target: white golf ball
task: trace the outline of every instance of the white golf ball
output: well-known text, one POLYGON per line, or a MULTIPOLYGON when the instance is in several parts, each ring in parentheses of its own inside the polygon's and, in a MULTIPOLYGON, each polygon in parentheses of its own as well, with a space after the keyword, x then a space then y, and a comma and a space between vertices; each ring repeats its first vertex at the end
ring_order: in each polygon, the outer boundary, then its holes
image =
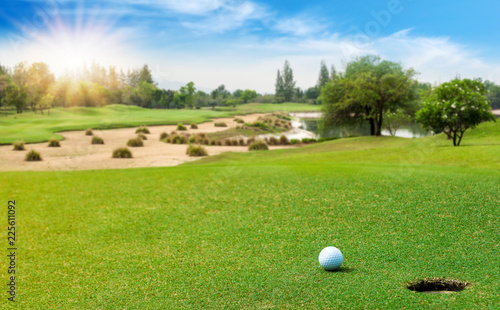
POLYGON ((319 256, 319 262, 321 266, 322 267, 326 270, 328 271, 332 271, 338 269, 341 265, 343 261, 343 256, 341 252, 338 248, 332 246, 324 248, 320 253, 319 256))

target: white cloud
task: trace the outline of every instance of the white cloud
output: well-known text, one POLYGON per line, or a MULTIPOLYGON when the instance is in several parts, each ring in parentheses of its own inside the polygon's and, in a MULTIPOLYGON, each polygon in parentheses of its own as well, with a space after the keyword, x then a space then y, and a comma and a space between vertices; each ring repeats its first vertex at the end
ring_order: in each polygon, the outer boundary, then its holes
POLYGON ((311 18, 294 17, 294 18, 278 20, 276 22, 274 29, 282 33, 291 34, 297 36, 303 36, 315 34, 325 29, 325 25, 317 22, 311 18))
POLYGON ((263 20, 268 14, 264 8, 254 2, 246 1, 235 6, 227 5, 221 7, 221 9, 205 18, 194 22, 183 22, 182 25, 188 28, 190 28, 202 33, 218 32, 218 33, 241 27, 243 25, 248 21, 253 20, 263 20))

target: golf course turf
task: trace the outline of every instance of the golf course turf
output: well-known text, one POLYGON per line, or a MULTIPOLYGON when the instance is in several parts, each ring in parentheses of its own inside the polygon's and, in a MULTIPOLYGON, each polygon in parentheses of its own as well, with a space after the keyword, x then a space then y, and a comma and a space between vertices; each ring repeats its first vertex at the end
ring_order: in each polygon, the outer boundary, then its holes
MULTIPOLYGON (((313 309, 429 309, 495 309, 500 301, 500 224, 500 123, 489 123, 465 134, 463 146, 455 147, 441 135, 418 139, 362 137, 336 140, 295 149, 244 153, 226 153, 175 167, 61 172, 1 172, 0 195, 4 200, 6 217, 8 200, 16 200, 18 262, 16 307, 20 309, 313 309), (448 294, 424 294, 408 290, 407 285, 425 278, 447 278, 471 283, 464 291, 448 294), (340 271, 326 272, 318 264, 318 254, 326 246, 335 246, 343 252, 344 260, 340 271)), ((0 262, 0 282, 7 284, 6 255, 0 262)), ((0 306, 7 307, 7 295, 4 291, 0 306)), ((7 234, 4 219, 0 227, 7 234)))

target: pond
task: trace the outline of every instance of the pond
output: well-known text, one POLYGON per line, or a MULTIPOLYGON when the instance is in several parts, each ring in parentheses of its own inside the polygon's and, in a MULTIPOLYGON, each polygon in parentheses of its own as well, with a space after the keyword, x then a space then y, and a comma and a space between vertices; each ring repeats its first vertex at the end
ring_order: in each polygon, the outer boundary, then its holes
MULTIPOLYGON (((342 138, 354 136, 370 136, 370 127, 368 123, 362 125, 352 126, 341 126, 327 129, 322 131, 317 127, 322 113, 316 112, 312 112, 310 113, 291 113, 291 115, 297 119, 292 122, 293 127, 297 128, 309 133, 313 133, 316 138, 340 137, 342 138)), ((396 136, 406 138, 417 138, 430 135, 429 132, 421 128, 419 124, 408 124, 403 126, 396 131, 396 136)), ((390 134, 387 130, 383 130, 381 134, 389 136, 390 134)))

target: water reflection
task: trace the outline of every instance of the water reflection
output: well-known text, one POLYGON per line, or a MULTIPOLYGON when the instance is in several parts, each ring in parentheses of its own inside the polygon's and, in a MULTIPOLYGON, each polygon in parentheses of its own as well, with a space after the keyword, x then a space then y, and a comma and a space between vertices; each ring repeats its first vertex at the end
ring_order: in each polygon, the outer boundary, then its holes
MULTIPOLYGON (((341 137, 341 138, 357 136, 370 136, 370 128, 369 124, 358 125, 354 126, 340 126, 331 128, 321 129, 322 126, 319 126, 320 119, 319 118, 320 114, 316 112, 312 113, 297 113, 291 115, 299 119, 291 123, 296 128, 300 128, 305 131, 314 133, 315 137, 318 138, 341 137)), ((396 136, 407 138, 416 138, 428 136, 430 133, 422 129, 419 124, 408 124, 403 126, 396 131, 396 136)), ((381 135, 390 135, 390 131, 383 130, 381 135)))

